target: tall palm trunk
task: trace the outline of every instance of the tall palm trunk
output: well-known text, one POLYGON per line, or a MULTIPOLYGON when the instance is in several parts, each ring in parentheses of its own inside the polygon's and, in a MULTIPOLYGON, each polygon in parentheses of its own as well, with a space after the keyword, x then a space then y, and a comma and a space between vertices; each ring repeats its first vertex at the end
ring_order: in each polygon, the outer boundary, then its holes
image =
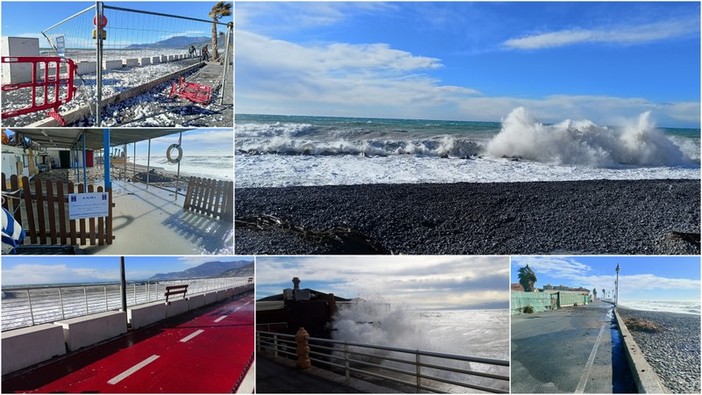
POLYGON ((218 51, 217 48, 217 23, 218 19, 215 17, 213 17, 212 32, 211 42, 212 52, 211 50, 212 56, 212 60, 217 61, 219 57, 218 51))

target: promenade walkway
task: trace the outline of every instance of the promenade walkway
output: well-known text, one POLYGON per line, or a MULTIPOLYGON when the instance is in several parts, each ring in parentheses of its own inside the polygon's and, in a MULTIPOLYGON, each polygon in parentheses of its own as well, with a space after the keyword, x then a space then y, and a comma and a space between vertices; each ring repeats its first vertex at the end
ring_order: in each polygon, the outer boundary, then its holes
POLYGON ((101 345, 71 355, 23 374, 4 379, 2 383, 2 392, 36 392, 40 393, 59 392, 160 393, 229 393, 240 383, 239 390, 251 393, 253 389, 252 380, 245 379, 253 352, 253 293, 251 292, 144 329, 131 332, 127 335, 101 345))
POLYGON ((613 393, 615 386, 620 389, 618 381, 627 369, 612 352, 612 304, 597 301, 589 305, 564 308, 556 311, 512 316, 511 338, 512 352, 512 393, 613 393))

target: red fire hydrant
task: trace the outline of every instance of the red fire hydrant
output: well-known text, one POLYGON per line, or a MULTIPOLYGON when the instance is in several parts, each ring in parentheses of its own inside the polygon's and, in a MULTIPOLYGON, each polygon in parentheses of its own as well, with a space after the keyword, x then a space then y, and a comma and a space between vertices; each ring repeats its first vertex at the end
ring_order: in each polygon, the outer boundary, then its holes
POLYGON ((300 327, 295 336, 297 346, 296 351, 298 357, 297 362, 297 367, 302 369, 306 369, 311 367, 311 361, 309 357, 310 350, 309 343, 309 336, 308 332, 303 328, 305 327, 300 327))

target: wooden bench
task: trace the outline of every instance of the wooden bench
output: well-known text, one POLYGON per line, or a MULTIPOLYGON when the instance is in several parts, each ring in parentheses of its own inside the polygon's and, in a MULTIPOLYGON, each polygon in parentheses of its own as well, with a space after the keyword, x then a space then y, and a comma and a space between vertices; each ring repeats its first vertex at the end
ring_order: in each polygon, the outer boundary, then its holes
POLYGON ((164 294, 166 298, 166 303, 168 303, 168 300, 170 296, 181 294, 183 295, 183 299, 185 299, 185 295, 187 291, 188 285, 186 284, 184 285, 183 285, 166 286, 166 290, 164 294))

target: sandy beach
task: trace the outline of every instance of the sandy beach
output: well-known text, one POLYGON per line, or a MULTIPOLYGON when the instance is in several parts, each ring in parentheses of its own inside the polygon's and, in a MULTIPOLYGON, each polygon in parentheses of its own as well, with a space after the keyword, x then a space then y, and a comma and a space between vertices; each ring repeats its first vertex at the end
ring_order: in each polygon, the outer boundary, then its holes
POLYGON ((599 180, 594 181, 501 183, 402 184, 236 189, 236 253, 241 254, 588 254, 699 254, 700 210, 700 180, 633 180, 621 181, 599 180))
POLYGON ((632 330, 632 335, 647 359, 667 388, 674 393, 700 393, 700 315, 681 314, 657 311, 646 311, 618 308, 619 313, 624 319, 631 318, 638 318, 650 321, 663 328, 662 332, 654 333, 632 330))

